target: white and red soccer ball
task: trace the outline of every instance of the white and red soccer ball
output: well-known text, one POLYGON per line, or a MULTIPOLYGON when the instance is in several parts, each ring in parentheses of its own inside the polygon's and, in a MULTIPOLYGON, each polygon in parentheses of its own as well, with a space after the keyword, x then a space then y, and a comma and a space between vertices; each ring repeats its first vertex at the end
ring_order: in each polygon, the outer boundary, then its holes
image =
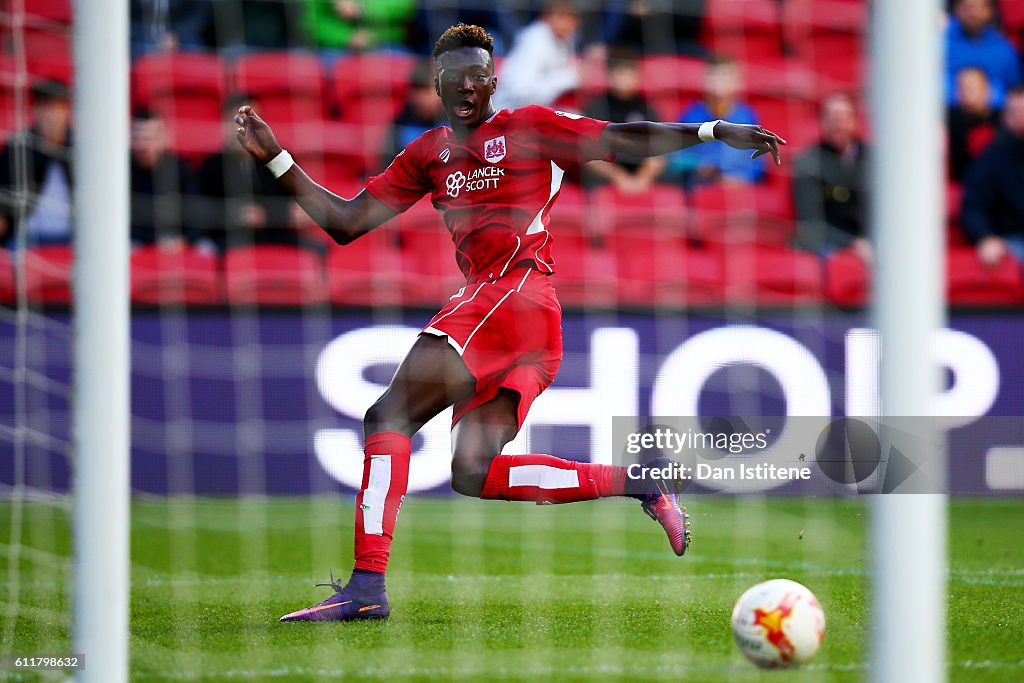
POLYGON ((801 584, 787 579, 774 579, 755 585, 740 596, 732 612, 732 628, 736 642, 745 655, 756 665, 763 668, 780 668, 796 666, 810 660, 818 650, 825 633, 825 616, 820 604, 811 591, 801 584))

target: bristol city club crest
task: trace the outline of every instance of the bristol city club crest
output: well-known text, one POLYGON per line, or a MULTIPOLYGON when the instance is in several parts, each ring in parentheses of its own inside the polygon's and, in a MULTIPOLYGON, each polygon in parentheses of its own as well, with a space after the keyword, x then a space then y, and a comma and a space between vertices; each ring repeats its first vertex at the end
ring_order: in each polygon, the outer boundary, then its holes
POLYGON ((487 162, 494 164, 499 162, 506 156, 505 136, 499 136, 499 137, 486 141, 483 148, 484 158, 487 162))

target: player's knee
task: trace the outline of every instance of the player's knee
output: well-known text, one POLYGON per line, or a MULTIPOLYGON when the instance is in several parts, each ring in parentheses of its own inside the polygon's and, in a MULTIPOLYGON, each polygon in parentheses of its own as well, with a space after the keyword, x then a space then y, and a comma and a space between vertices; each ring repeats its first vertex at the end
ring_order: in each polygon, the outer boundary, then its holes
POLYGON ((365 434, 371 434, 384 431, 397 431, 394 418, 393 413, 388 406, 384 396, 371 405, 364 415, 363 425, 365 434))
POLYGON ((459 494, 471 497, 479 498, 483 489, 489 469, 489 461, 473 457, 459 457, 458 452, 452 462, 452 488, 459 494))

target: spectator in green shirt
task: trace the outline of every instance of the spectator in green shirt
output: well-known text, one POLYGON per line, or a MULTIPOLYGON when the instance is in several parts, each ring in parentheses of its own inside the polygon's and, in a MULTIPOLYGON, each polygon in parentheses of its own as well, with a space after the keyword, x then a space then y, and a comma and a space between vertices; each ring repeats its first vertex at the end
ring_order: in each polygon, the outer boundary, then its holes
POLYGON ((400 47, 405 45, 407 23, 413 18, 416 7, 415 0, 306 0, 305 24, 313 46, 321 50, 355 52, 388 47, 400 47))

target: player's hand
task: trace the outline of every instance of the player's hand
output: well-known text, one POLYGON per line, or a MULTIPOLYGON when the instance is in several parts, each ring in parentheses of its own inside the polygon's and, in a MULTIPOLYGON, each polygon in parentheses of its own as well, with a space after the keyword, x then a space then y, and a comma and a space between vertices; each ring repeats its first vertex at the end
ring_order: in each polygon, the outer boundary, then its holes
POLYGON ((784 145, 788 142, 780 136, 760 126, 751 124, 736 124, 723 121, 715 125, 714 132, 715 138, 734 148, 743 150, 754 149, 751 159, 756 159, 762 155, 771 153, 777 166, 781 164, 779 145, 784 145))
POLYGON ((983 265, 990 268, 996 266, 1004 257, 1008 250, 1005 240, 997 236, 991 235, 981 240, 977 246, 977 254, 979 259, 983 265))
POLYGON ((273 159, 282 151, 282 147, 277 141, 269 125, 256 115, 251 106, 245 105, 240 107, 233 121, 239 126, 236 132, 236 138, 244 149, 259 163, 265 164, 273 159))

